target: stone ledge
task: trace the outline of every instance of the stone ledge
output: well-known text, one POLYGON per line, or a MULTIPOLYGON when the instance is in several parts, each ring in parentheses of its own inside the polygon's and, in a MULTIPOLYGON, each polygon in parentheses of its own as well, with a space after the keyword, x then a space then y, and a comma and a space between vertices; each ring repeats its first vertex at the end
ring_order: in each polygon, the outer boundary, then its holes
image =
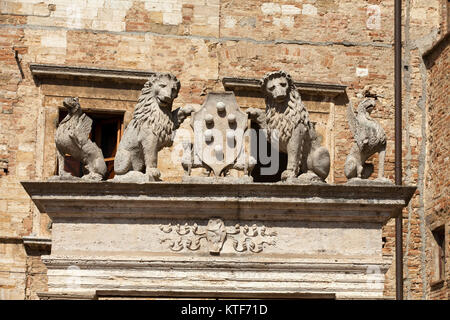
POLYGON ((30 64, 30 69, 34 77, 38 79, 54 78, 71 79, 80 79, 98 81, 102 81, 106 80, 115 81, 119 80, 123 83, 143 84, 149 79, 147 78, 155 73, 153 72, 131 70, 109 69, 86 67, 65 66, 46 64, 30 64))
MULTIPOLYGON (((341 94, 345 94, 347 86, 343 85, 335 84, 315 83, 303 82, 294 82, 298 90, 302 93, 310 94, 315 95, 325 95, 335 97, 341 94)), ((242 90, 255 91, 260 92, 260 87, 258 79, 245 78, 238 78, 224 77, 222 80, 225 89, 233 91, 238 90, 242 90)))
POLYGON ((23 238, 22 236, 23 243, 26 249, 37 250, 50 251, 51 247, 51 239, 49 238, 45 238, 33 236, 24 236, 23 238))
POLYGON ((152 290, 96 290, 96 296, 100 299, 110 297, 148 297, 163 298, 165 297, 185 299, 200 298, 212 298, 255 299, 336 299, 336 295, 333 293, 323 293, 305 292, 268 290, 264 292, 257 292, 249 290, 246 291, 242 290, 231 291, 223 290, 217 291, 195 290, 172 290, 156 288, 152 290))
POLYGON ((38 292, 37 294, 40 299, 43 300, 96 300, 97 298, 94 292, 92 295, 91 293, 56 293, 42 292, 38 292))
POLYGON ((23 243, 23 239, 21 237, 17 236, 0 236, 0 243, 16 244, 20 244, 23 243))
POLYGON ((390 265, 391 260, 387 259, 374 259, 373 257, 359 258, 354 258, 346 257, 342 258, 331 257, 326 259, 322 256, 319 258, 290 258, 288 262, 285 258, 266 257, 251 261, 241 261, 237 259, 229 260, 229 257, 224 257, 216 256, 213 260, 203 257, 186 260, 186 256, 157 257, 124 257, 121 259, 116 256, 109 255, 107 259, 100 256, 93 257, 72 255, 70 256, 49 255, 47 256, 42 256, 42 260, 46 265, 49 270, 54 269, 64 269, 75 265, 80 268, 92 270, 96 269, 107 270, 117 269, 138 270, 191 270, 195 271, 204 270, 229 270, 236 269, 242 272, 264 271, 293 272, 339 272, 364 273, 368 267, 375 265, 379 267, 381 271, 386 272, 390 265))
POLYGON ((42 292, 38 293, 38 297, 42 300, 91 300, 116 299, 127 298, 125 299, 152 298, 189 299, 196 298, 207 298, 260 299, 336 299, 335 293, 321 293, 294 291, 281 291, 273 290, 261 292, 257 292, 249 290, 238 290, 234 291, 220 290, 216 291, 202 290, 197 290, 194 288, 190 290, 168 289, 162 289, 157 287, 144 290, 123 289, 107 290, 102 289, 83 293, 77 292, 52 293, 46 292, 42 292))
POLYGON ((148 182, 143 184, 127 183, 116 183, 108 181, 96 182, 72 181, 22 181, 21 183, 31 197, 55 195, 62 196, 66 195, 91 197, 120 195, 128 197, 138 196, 159 197, 180 197, 184 196, 205 198, 207 200, 216 196, 223 197, 237 197, 241 198, 250 197, 265 198, 269 197, 292 198, 303 198, 309 196, 335 198, 358 199, 398 199, 408 203, 417 188, 414 186, 381 185, 365 186, 338 184, 314 184, 310 185, 282 183, 257 183, 247 184, 226 183, 214 184, 214 189, 207 183, 148 182))
POLYGON ((203 218, 210 217, 212 212, 217 216, 222 216, 227 219, 262 220, 280 219, 285 220, 385 222, 390 218, 396 216, 398 209, 407 205, 416 188, 400 186, 360 186, 338 185, 302 185, 271 183, 237 184, 215 184, 213 188, 210 184, 190 183, 174 183, 158 182, 142 184, 101 182, 21 182, 24 187, 41 212, 45 212, 52 217, 69 217, 80 218, 87 215, 99 217, 116 217, 120 216, 130 218, 184 218, 188 212, 191 218, 203 218))

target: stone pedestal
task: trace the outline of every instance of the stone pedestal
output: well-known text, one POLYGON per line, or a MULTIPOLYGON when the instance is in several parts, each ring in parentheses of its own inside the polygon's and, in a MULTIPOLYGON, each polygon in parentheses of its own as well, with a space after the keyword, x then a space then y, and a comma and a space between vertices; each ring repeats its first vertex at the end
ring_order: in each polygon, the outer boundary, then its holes
POLYGON ((44 298, 84 297, 97 298, 110 296, 263 298, 294 297, 365 298, 382 298, 385 274, 392 261, 382 258, 382 226, 401 208, 407 205, 416 187, 327 185, 262 184, 220 184, 168 183, 160 182, 141 184, 101 182, 22 182, 24 187, 41 212, 46 212, 53 221, 51 255, 41 257, 48 269, 48 292, 40 295, 44 298))

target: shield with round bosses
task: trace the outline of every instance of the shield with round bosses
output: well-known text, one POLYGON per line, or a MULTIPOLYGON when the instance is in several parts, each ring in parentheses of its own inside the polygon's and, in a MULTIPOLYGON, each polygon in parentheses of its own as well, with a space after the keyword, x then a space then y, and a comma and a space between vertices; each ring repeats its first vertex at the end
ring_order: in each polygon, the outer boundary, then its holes
POLYGON ((224 170, 232 166, 244 148, 244 134, 247 128, 248 115, 240 110, 233 92, 212 92, 207 95, 206 100, 200 110, 192 114, 191 123, 194 133, 194 152, 196 157, 198 157, 207 168, 211 169, 215 176, 219 176, 224 173, 224 170))

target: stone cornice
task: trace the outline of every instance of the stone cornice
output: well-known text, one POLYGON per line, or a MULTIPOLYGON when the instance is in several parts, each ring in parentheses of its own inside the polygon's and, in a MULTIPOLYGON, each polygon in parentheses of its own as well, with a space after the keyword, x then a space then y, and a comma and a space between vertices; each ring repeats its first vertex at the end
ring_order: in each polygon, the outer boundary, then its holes
POLYGON ((110 69, 87 67, 66 66, 46 64, 30 64, 30 69, 34 77, 38 79, 54 78, 73 79, 81 79, 95 81, 102 81, 106 80, 115 81, 119 80, 122 82, 144 84, 150 75, 154 74, 154 72, 132 70, 110 69))
MULTIPOLYGON (((343 85, 335 84, 318 83, 308 82, 301 82, 295 81, 295 85, 300 92, 315 95, 319 95, 336 96, 340 94, 344 94, 347 86, 343 85)), ((224 77, 222 80, 225 89, 233 91, 238 90, 246 90, 251 91, 260 92, 259 79, 244 78, 240 78, 224 77)))
MULTIPOLYGON (((147 71, 131 70, 73 66, 69 66, 48 64, 36 64, 32 63, 29 67, 34 78, 39 80, 52 79, 72 79, 90 81, 119 81, 123 83, 144 84, 147 80, 155 72, 147 71)), ((345 93, 347 86, 344 85, 308 82, 297 82, 294 83, 300 92, 315 95, 324 95, 333 97, 345 93)), ((233 91, 240 90, 246 90, 258 92, 260 91, 258 79, 229 77, 224 77, 222 80, 225 90, 229 90, 233 91)))
POLYGON ((51 251, 50 250, 51 246, 51 239, 49 238, 45 238, 33 236, 24 236, 22 239, 24 245, 26 249, 51 251))
POLYGON ((415 187, 389 186, 313 185, 304 185, 269 183, 239 184, 215 184, 171 183, 161 182, 141 184, 102 182, 95 183, 87 182, 21 182, 25 189, 41 212, 46 212, 51 217, 65 217, 82 218, 87 212, 98 217, 158 218, 171 217, 184 217, 188 212, 190 217, 205 218, 210 216, 211 212, 229 219, 276 219, 319 221, 348 221, 385 222, 396 214, 398 209, 405 207, 416 189, 415 187), (193 210, 199 203, 203 203, 199 209, 193 210), (270 208, 270 214, 266 214, 268 208, 270 208))

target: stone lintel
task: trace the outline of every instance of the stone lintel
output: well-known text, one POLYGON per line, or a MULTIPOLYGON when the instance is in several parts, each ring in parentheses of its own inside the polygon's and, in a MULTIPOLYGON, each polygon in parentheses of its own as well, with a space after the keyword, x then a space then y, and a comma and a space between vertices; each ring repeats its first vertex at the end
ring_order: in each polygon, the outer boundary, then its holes
POLYGON ((156 288, 153 290, 97 290, 96 295, 100 301, 102 298, 115 297, 137 298, 142 297, 166 297, 183 299, 190 298, 221 298, 244 299, 336 299, 336 295, 333 293, 297 292, 293 290, 291 291, 279 291, 275 290, 262 292, 257 292, 249 290, 233 291, 222 290, 214 291, 197 290, 196 288, 189 290, 171 290, 156 288))
MULTIPOLYGON (((302 93, 314 95, 325 95, 335 97, 341 94, 344 94, 347 87, 345 85, 321 83, 305 82, 294 81, 295 84, 298 90, 302 93)), ((238 90, 255 91, 260 92, 260 87, 258 79, 245 78, 240 78, 224 77, 222 80, 225 89, 233 91, 238 90)))
POLYGON ((350 265, 344 269, 332 269, 333 259, 329 263, 329 268, 321 270, 311 262, 310 269, 289 269, 279 270, 269 265, 261 265, 259 269, 249 270, 242 270, 239 265, 226 269, 216 266, 211 266, 203 269, 201 264, 173 269, 170 261, 165 265, 142 268, 127 267, 118 265, 114 267, 114 261, 105 258, 110 264, 109 268, 99 265, 85 266, 82 259, 74 260, 72 266, 55 266, 50 258, 44 261, 48 269, 49 287, 49 295, 56 299, 81 298, 120 297, 128 296, 186 298, 198 297, 203 298, 211 297, 234 298, 290 298, 322 295, 327 298, 348 299, 356 298, 361 299, 377 299, 382 298, 384 275, 389 264, 372 263, 360 268, 356 268, 350 265), (76 284, 75 280, 83 283, 82 287, 76 286, 72 288, 70 284, 76 284))
POLYGON ((232 291, 230 290, 221 290, 213 291, 199 290, 196 288, 182 290, 178 289, 173 290, 165 288, 155 288, 151 290, 137 290, 127 289, 105 290, 95 290, 95 294, 92 290, 83 293, 77 292, 52 293, 46 292, 41 292, 37 294, 41 300, 103 300, 116 299, 163 298, 169 297, 173 299, 212 298, 255 299, 336 299, 336 295, 333 293, 298 292, 294 290, 286 291, 279 291, 275 290, 260 292, 249 290, 232 291))
POLYGON ((95 81, 103 81, 107 80, 112 81, 119 81, 122 83, 130 83, 143 85, 154 72, 132 70, 110 69, 87 67, 65 66, 46 64, 30 64, 30 69, 34 77, 39 80, 59 78, 60 79, 73 79, 95 81))

